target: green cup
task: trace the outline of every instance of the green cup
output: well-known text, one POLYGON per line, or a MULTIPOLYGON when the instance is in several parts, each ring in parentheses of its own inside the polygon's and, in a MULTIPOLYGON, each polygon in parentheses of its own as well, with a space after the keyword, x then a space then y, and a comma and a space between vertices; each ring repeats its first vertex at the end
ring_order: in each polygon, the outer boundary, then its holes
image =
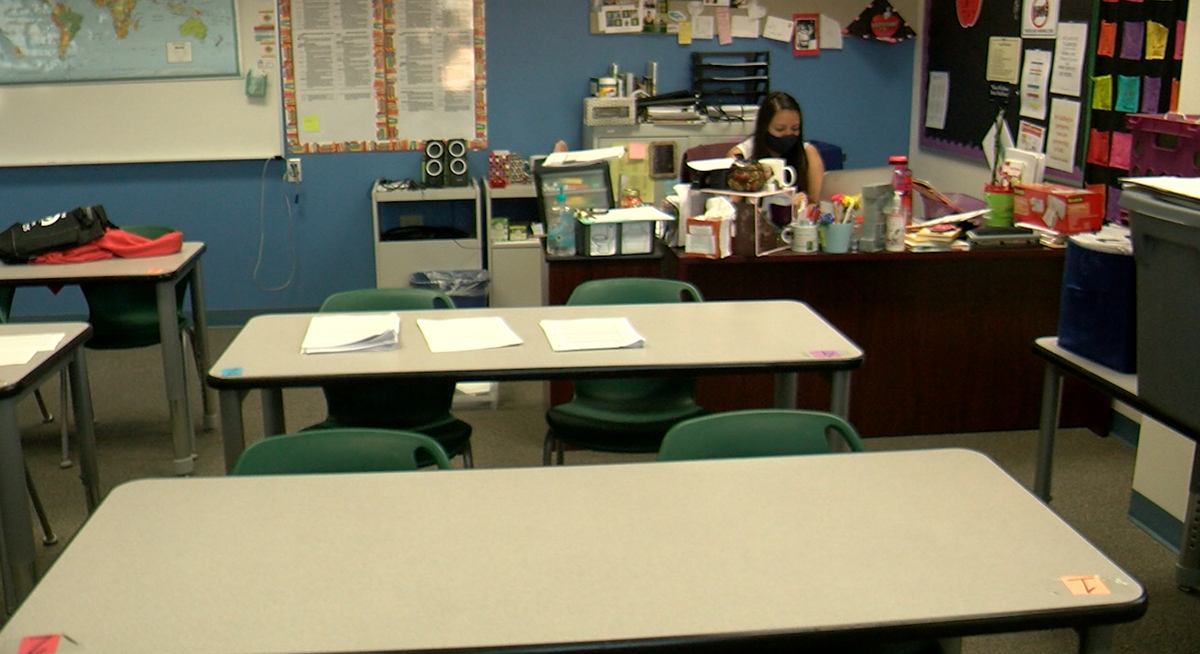
POLYGON ((989 185, 985 187, 984 198, 989 211, 986 221, 986 226, 1001 227, 1013 226, 1013 191, 1009 188, 989 185))

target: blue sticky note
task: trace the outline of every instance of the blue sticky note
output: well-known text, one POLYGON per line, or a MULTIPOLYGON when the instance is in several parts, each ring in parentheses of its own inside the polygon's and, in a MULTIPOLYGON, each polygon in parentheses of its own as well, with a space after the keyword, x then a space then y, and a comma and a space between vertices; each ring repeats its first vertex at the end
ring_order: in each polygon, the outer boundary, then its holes
POLYGON ((243 369, 239 367, 222 368, 221 375, 228 377, 239 376, 243 373, 243 369))

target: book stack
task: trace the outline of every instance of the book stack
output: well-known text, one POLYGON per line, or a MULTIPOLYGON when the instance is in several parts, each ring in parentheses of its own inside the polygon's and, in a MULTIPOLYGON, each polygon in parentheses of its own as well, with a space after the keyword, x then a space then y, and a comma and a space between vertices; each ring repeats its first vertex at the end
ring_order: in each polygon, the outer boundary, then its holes
POLYGON ((954 249, 967 249, 966 243, 960 243, 959 239, 962 234, 962 229, 955 224, 947 223, 940 223, 932 225, 921 227, 907 233, 905 237, 906 246, 911 251, 948 251, 954 249))

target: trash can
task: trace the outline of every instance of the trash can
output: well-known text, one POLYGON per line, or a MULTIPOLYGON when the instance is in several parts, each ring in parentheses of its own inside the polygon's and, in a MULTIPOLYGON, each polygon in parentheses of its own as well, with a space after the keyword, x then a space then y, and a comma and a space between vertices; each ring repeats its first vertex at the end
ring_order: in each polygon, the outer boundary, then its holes
POLYGON ((476 307, 486 307, 488 294, 490 277, 487 270, 450 270, 448 271, 425 271, 413 273, 410 278, 410 287, 437 290, 447 294, 459 308, 476 307))
POLYGON ((1058 330, 1059 344, 1062 348, 1122 373, 1131 374, 1136 373, 1136 305, 1134 256, 1128 228, 1107 225, 1101 232, 1075 235, 1068 240, 1062 284, 1058 330))

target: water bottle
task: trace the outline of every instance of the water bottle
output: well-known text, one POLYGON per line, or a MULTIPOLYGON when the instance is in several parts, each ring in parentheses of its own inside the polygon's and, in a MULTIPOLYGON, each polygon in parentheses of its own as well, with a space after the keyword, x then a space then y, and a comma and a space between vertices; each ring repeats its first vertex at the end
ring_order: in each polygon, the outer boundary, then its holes
POLYGON ((576 255, 575 238, 575 221, 574 212, 567 204, 564 189, 560 184, 556 201, 549 211, 547 218, 547 253, 552 256, 572 256, 576 255))
POLYGON ((893 191, 900 194, 902 210, 907 224, 911 224, 913 212, 913 191, 912 172, 907 166, 907 157, 902 155, 889 157, 889 162, 894 168, 892 176, 893 191))
POLYGON ((905 235, 906 217, 904 213, 902 197, 899 191, 894 191, 892 200, 887 213, 885 235, 885 250, 891 252, 903 252, 905 248, 905 235))

